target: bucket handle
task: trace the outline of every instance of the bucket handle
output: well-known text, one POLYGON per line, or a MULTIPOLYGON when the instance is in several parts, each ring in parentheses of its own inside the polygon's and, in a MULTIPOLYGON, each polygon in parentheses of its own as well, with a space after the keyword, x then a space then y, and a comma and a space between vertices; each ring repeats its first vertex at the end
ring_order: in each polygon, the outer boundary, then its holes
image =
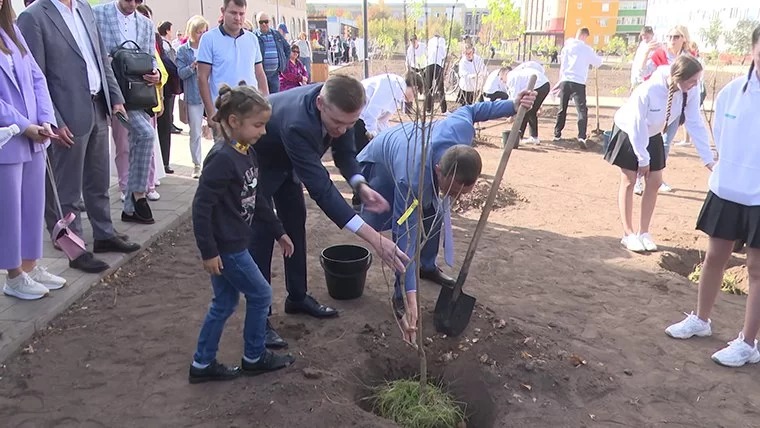
MULTIPOLYGON (((324 271, 329 273, 331 275, 340 278, 344 278, 353 277, 354 275, 339 274, 333 273, 333 272, 326 268, 323 257, 320 257, 320 263, 324 271)), ((373 259, 373 255, 370 251, 368 254, 369 255, 369 259, 365 268, 363 269, 367 270, 372 265, 373 259)))

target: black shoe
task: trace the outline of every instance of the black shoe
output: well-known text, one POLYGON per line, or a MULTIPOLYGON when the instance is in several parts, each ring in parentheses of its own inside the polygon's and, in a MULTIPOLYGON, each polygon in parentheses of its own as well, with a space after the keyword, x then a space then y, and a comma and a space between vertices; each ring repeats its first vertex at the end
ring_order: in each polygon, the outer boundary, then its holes
POLYGON ((453 288, 456 282, 456 279, 452 278, 441 271, 440 269, 436 268, 435 270, 431 271, 420 270, 420 278, 428 280, 433 282, 441 286, 449 288, 453 288))
POLYGON ((121 233, 117 231, 114 228, 114 235, 122 240, 127 241, 129 241, 129 237, 127 234, 121 233))
POLYGON ((266 348, 271 349, 283 349, 288 347, 288 343, 273 329, 268 319, 267 321, 266 329, 265 344, 266 348))
POLYGON ((155 222, 152 216, 152 212, 149 206, 147 198, 142 198, 138 200, 134 201, 134 195, 130 195, 133 201, 135 207, 135 211, 131 214, 127 214, 126 212, 122 212, 122 222, 128 222, 144 224, 154 224, 155 222))
POLYGON ((104 253, 108 252, 121 253, 133 253, 141 248, 139 244, 124 240, 114 235, 112 238, 105 240, 94 240, 93 251, 95 253, 104 253))
POLYGON ((167 166, 164 166, 165 172, 167 174, 174 174, 175 172, 169 165, 165 165, 167 166))
POLYGON ((176 134, 180 134, 184 131, 182 129, 174 125, 172 125, 172 128, 171 133, 176 134))
POLYGON ((303 313, 318 318, 327 318, 337 316, 338 312, 336 309, 320 304, 311 296, 307 295, 303 301, 297 302, 292 301, 288 298, 285 302, 285 312, 288 314, 294 314, 303 313))
POLYGON ((87 273, 100 273, 110 268, 110 266, 105 262, 94 257, 93 253, 89 252, 85 252, 77 258, 69 262, 69 266, 74 269, 80 270, 87 273))
POLYGON ((295 357, 289 354, 283 355, 275 354, 268 350, 265 350, 258 361, 255 363, 249 363, 243 358, 241 362, 241 373, 246 376, 254 376, 282 369, 292 365, 295 361, 295 357))
POLYGON ((194 384, 212 381, 223 381, 232 380, 240 376, 241 372, 240 367, 228 367, 214 360, 206 367, 202 369, 191 366, 189 372, 189 383, 194 384))

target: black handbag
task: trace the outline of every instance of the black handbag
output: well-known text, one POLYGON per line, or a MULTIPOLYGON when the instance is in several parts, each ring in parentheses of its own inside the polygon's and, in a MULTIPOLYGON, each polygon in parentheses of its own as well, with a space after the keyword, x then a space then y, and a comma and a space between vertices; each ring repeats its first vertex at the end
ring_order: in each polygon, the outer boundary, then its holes
POLYGON ((126 41, 111 51, 111 64, 116 78, 125 100, 125 109, 130 110, 149 110, 159 105, 155 86, 150 84, 143 79, 143 75, 152 73, 154 69, 153 63, 154 59, 151 55, 141 51, 139 46, 133 41, 126 41), (135 47, 128 47, 129 43, 135 47))

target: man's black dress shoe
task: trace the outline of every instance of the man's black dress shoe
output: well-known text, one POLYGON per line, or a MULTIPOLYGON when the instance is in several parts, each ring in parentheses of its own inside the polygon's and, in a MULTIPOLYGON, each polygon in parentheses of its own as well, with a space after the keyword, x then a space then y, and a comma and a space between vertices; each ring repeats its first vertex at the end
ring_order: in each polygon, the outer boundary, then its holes
POLYGON ((288 347, 288 343, 273 329, 268 318, 267 320, 265 342, 266 348, 273 349, 283 349, 288 347))
POLYGON ((327 318, 337 316, 338 312, 336 309, 320 304, 311 296, 307 295, 303 301, 297 302, 292 301, 288 298, 285 302, 285 312, 288 314, 294 314, 303 313, 318 318, 327 318))
POLYGON ((106 240, 95 240, 94 242, 93 249, 94 253, 104 253, 108 252, 121 253, 133 253, 141 248, 139 244, 127 241, 115 236, 111 238, 106 240))
POLYGON ((69 265, 71 268, 83 271, 87 273, 99 273, 109 269, 110 266, 105 262, 94 257, 93 253, 85 252, 77 258, 69 262, 69 265))
POLYGON ((436 270, 430 271, 420 270, 420 278, 428 280, 433 282, 441 286, 449 288, 453 288, 457 280, 449 276, 444 273, 438 268, 434 269, 436 270))

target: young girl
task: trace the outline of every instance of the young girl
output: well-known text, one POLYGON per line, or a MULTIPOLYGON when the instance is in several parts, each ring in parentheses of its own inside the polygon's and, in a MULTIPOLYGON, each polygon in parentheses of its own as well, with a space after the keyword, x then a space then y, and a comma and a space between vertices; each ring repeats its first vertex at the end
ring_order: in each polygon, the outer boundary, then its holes
POLYGON ((276 355, 265 349, 266 322, 272 294, 270 286, 251 257, 247 249, 251 235, 250 223, 255 219, 270 223, 285 256, 289 257, 293 252, 293 244, 266 199, 258 196, 258 162, 252 146, 265 132, 265 126, 271 115, 271 104, 255 89, 242 83, 236 89, 222 84, 215 106, 217 111, 213 120, 221 124, 221 133, 224 140, 213 147, 206 158, 194 200, 192 213, 195 237, 203 260, 204 269, 210 274, 214 296, 200 332, 197 348, 189 373, 190 383, 233 379, 240 374, 255 375, 284 368, 293 363, 295 359, 289 355, 276 355), (215 358, 225 322, 236 308, 240 292, 246 297, 246 311, 244 329, 244 352, 241 367, 229 367, 217 362, 215 358))
MULTIPOLYGON (((675 25, 667 32, 665 44, 654 43, 650 44, 649 51, 645 57, 646 59, 641 71, 641 79, 648 80, 656 69, 661 66, 667 65, 671 65, 679 55, 686 54, 695 55, 690 49, 691 41, 688 29, 682 25, 675 25)), ((683 123, 678 117, 673 117, 673 121, 669 124, 668 128, 664 131, 663 138, 666 161, 669 154, 670 148, 680 125, 683 123)), ((640 176, 633 191, 639 195, 643 192, 642 180, 640 176)), ((671 193, 672 189, 668 184, 663 181, 658 191, 671 193)), ((672 112, 674 116, 678 112, 672 112)))
POLYGON ((697 313, 692 312, 682 321, 667 328, 665 333, 674 338, 687 339, 693 336, 710 336, 712 332, 709 316, 721 285, 725 266, 731 255, 735 240, 746 242, 747 262, 750 290, 746 305, 743 329, 735 340, 729 342, 727 347, 713 354, 712 359, 719 364, 731 367, 760 362, 756 338, 760 325, 760 293, 757 288, 760 284, 760 186, 758 181, 760 160, 760 122, 757 115, 760 107, 760 26, 752 32, 752 52, 753 60, 748 76, 735 79, 720 91, 715 103, 715 121, 714 136, 719 156, 719 161, 709 179, 709 190, 697 222, 697 228, 709 235, 709 242, 700 277, 698 292, 697 313))
POLYGON ((669 66, 664 66, 657 69, 648 80, 634 90, 633 94, 615 114, 611 140, 605 156, 606 160, 621 169, 618 203, 624 234, 621 244, 629 250, 635 252, 656 251, 657 247, 649 233, 649 228, 657 197, 658 190, 662 182, 662 172, 666 165, 663 133, 669 124, 679 119, 685 119, 685 127, 692 136, 703 163, 711 170, 713 163, 713 155, 709 146, 709 135, 699 112, 699 91, 698 84, 702 70, 701 63, 689 55, 681 55, 669 66), (633 189, 638 174, 645 178, 646 184, 642 200, 638 233, 634 233, 632 222, 633 189))

